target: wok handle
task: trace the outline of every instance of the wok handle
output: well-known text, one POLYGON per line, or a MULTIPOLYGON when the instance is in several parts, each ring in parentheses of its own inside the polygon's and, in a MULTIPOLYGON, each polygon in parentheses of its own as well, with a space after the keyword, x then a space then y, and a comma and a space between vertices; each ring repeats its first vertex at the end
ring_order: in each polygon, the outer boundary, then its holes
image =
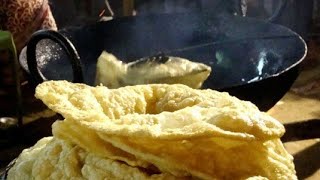
POLYGON ((71 64, 73 72, 73 82, 78 83, 83 83, 84 81, 82 69, 79 55, 71 41, 68 38, 61 34, 55 31, 51 30, 42 30, 38 31, 33 34, 28 42, 27 47, 27 63, 30 74, 36 84, 42 83, 44 81, 48 80, 42 73, 39 69, 37 60, 36 55, 36 47, 39 42, 40 41, 44 39, 49 39, 59 44, 61 47, 66 53, 71 64))

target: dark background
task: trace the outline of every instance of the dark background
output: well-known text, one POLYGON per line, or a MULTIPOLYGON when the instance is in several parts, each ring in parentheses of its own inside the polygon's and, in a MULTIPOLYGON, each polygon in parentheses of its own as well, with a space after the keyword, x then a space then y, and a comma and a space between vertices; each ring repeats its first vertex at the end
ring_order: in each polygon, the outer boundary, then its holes
MULTIPOLYGON (((278 5, 279 0, 108 0, 114 13, 115 17, 153 13, 168 13, 179 12, 202 11, 225 11, 239 14, 240 2, 242 5, 242 12, 248 16, 262 19, 266 19, 274 12, 278 5), (231 12, 237 10, 239 12, 231 12)), ((79 25, 97 21, 100 19, 99 15, 105 7, 105 0, 71 0, 67 1, 63 0, 50 0, 51 7, 59 29, 71 25, 79 25)), ((320 0, 307 0, 303 1, 299 0, 288 0, 288 4, 284 9, 281 16, 276 19, 275 23, 282 24, 294 30, 306 38, 308 33, 315 28, 312 26, 318 26, 320 17, 318 12, 320 0)), ((110 16, 110 14, 107 10, 103 15, 106 16, 110 16)))

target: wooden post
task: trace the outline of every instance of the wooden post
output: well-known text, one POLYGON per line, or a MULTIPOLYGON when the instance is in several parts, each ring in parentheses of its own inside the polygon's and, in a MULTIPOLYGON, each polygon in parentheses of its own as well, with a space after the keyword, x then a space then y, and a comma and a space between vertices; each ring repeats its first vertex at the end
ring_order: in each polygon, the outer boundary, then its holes
POLYGON ((131 16, 133 15, 134 7, 134 0, 123 0, 123 16, 131 16))

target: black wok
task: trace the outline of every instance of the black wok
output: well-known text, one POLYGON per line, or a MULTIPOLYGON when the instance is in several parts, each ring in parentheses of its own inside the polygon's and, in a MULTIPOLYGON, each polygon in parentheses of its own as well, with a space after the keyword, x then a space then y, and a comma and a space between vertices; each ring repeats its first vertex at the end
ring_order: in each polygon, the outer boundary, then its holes
POLYGON ((48 79, 64 79, 76 82, 83 82, 92 86, 94 79, 97 59, 103 50, 108 51, 124 61, 129 62, 144 57, 163 52, 167 55, 178 56, 212 66, 213 72, 204 84, 203 88, 210 88, 228 92, 244 100, 248 100, 256 104, 261 110, 265 111, 272 107, 289 89, 298 75, 298 64, 304 59, 307 49, 306 44, 300 36, 285 27, 254 19, 225 15, 216 15, 205 13, 191 13, 187 14, 169 14, 129 17, 120 18, 81 27, 74 27, 58 31, 63 35, 48 31, 40 31, 34 34, 27 45, 27 53, 21 52, 20 62, 26 71, 30 72, 30 76, 35 84, 41 82, 45 76, 48 79), (191 47, 203 44, 197 48, 184 50, 180 48, 191 47), (35 48, 38 54, 35 59, 35 48), (60 46, 52 41, 59 42, 60 46), (42 44, 36 48, 36 44, 42 44), (40 39, 50 39, 54 40, 42 40, 40 39), (76 62, 80 59, 80 63, 76 62))

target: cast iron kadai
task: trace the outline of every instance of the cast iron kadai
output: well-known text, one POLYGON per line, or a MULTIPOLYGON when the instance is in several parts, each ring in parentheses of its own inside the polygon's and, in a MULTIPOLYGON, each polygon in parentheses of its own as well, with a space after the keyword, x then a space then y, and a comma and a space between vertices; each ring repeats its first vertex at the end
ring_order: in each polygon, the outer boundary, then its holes
POLYGON ((157 54, 161 52, 168 56, 178 56, 212 66, 212 73, 204 83, 203 88, 209 88, 227 92, 243 100, 249 100, 258 106, 260 110, 265 111, 271 108, 289 90, 299 73, 298 66, 305 56, 307 51, 307 47, 303 39, 297 34, 286 27, 251 18, 247 18, 222 14, 198 13, 189 13, 187 14, 164 14, 117 18, 112 20, 79 27, 72 27, 55 32, 48 30, 36 32, 29 41, 26 52, 21 53, 20 62, 23 68, 30 73, 30 77, 35 85, 46 79, 54 80, 61 79, 93 85, 97 59, 103 50, 113 54, 123 61, 128 62, 157 54))

